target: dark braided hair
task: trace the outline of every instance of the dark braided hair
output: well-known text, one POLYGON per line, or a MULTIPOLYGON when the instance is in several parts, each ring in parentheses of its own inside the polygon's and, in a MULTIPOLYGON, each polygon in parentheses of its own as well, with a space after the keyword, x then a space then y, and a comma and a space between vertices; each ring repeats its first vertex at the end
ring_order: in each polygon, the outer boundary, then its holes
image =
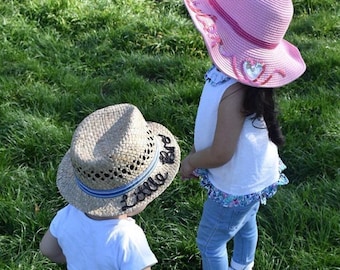
POLYGON ((259 88, 248 86, 248 88, 245 92, 243 107, 245 116, 249 116, 254 114, 253 120, 263 117, 267 127, 268 131, 268 135, 271 141, 278 146, 282 146, 284 144, 285 140, 280 127, 279 122, 277 118, 278 112, 274 98, 274 88, 259 88))

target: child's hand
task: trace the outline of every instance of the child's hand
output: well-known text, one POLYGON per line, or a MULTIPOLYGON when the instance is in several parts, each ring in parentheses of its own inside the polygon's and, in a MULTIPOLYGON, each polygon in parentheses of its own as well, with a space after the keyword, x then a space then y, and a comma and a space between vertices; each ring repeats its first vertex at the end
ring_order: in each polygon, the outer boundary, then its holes
POLYGON ((195 168, 190 165, 189 159, 190 155, 189 155, 181 162, 180 173, 182 180, 188 180, 194 178, 198 178, 194 173, 195 168))

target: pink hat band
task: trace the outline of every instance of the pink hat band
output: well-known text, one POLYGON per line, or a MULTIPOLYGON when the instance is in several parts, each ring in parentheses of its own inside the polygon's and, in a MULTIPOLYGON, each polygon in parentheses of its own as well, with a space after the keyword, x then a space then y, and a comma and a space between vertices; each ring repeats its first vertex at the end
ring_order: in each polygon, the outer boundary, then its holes
POLYGON ((305 71, 305 64, 297 48, 285 40, 283 38, 287 30, 293 14, 293 6, 290 0, 275 1, 265 0, 242 0, 237 1, 213 0, 184 0, 190 15, 196 26, 202 35, 211 58, 214 63, 221 71, 230 76, 245 84, 258 87, 278 87, 287 84, 296 79, 305 71))
POLYGON ((270 43, 257 38, 248 33, 242 28, 240 26, 218 3, 216 0, 209 0, 209 2, 212 6, 218 13, 225 22, 229 24, 238 35, 257 46, 268 49, 273 49, 280 43, 270 43))

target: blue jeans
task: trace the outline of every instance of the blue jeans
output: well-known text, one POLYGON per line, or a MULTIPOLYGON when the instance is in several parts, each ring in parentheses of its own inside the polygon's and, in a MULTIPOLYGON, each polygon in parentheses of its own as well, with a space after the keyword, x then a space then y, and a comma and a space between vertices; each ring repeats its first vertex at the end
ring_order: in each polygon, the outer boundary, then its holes
POLYGON ((246 266, 254 264, 254 260, 258 236, 256 217, 259 208, 260 202, 254 202, 247 206, 243 207, 223 207, 211 199, 208 198, 205 202, 201 219, 198 230, 197 239, 197 244, 201 254, 203 269, 206 270, 227 270, 229 266, 226 245, 233 237, 234 246, 232 260, 238 264, 246 266))

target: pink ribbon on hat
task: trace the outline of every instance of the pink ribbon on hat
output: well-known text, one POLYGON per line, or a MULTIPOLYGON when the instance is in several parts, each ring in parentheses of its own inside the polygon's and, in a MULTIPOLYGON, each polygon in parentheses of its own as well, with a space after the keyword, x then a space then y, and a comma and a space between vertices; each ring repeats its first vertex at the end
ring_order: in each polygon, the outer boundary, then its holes
POLYGON ((208 0, 211 5, 219 14, 233 29, 238 35, 255 45, 256 45, 262 48, 269 49, 273 49, 279 44, 277 43, 270 43, 259 39, 246 32, 245 30, 241 28, 239 24, 218 4, 217 0, 208 0))

